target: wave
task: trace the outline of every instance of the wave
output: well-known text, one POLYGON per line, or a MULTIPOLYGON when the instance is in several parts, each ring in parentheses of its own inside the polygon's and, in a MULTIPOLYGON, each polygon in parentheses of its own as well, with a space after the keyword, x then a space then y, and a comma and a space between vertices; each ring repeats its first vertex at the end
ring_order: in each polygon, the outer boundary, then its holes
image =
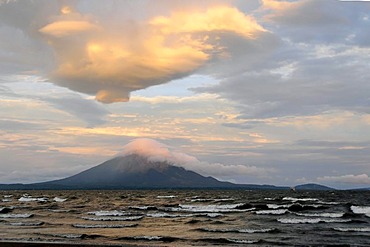
POLYGON ((143 235, 145 236, 140 236, 124 237, 120 237, 116 239, 119 240, 124 240, 135 241, 139 240, 150 241, 154 241, 169 242, 173 242, 178 240, 180 239, 175 237, 161 236, 147 236, 143 235))
POLYGON ((146 214, 146 216, 154 218, 175 218, 188 217, 192 217, 195 215, 193 214, 177 214, 161 213, 152 213, 150 214, 146 214))
POLYGON ((288 210, 292 212, 296 212, 308 210, 313 210, 324 209, 328 209, 328 207, 327 206, 319 205, 304 205, 298 204, 294 204, 290 206, 289 205, 288 210))
POLYGON ((68 213, 73 211, 69 209, 68 209, 49 209, 50 212, 59 213, 68 213))
POLYGON ((196 199, 192 199, 189 201, 194 202, 206 202, 215 201, 212 199, 198 198, 196 199))
POLYGON ((257 243, 260 241, 258 240, 254 240, 238 239, 225 239, 231 243, 244 244, 252 244, 257 243))
POLYGON ((251 233, 249 234, 256 233, 270 233, 278 231, 279 230, 275 228, 257 229, 217 229, 203 228, 199 228, 198 231, 209 232, 226 233, 251 233))
POLYGON ((235 199, 233 198, 213 198, 215 199, 209 198, 194 198, 189 201, 194 202, 212 202, 210 201, 217 202, 233 201, 235 201, 235 199))
POLYGON ((64 202, 68 199, 63 198, 56 197, 55 196, 53 200, 56 202, 64 202))
POLYGON ((129 209, 138 210, 148 211, 151 210, 157 210, 159 209, 155 206, 130 206, 129 209))
POLYGON ((266 206, 270 209, 277 209, 284 208, 288 208, 294 204, 284 204, 280 205, 276 204, 266 204, 266 206))
POLYGON ((297 202, 299 201, 303 202, 312 201, 319 201, 319 199, 315 198, 299 198, 289 197, 285 197, 281 200, 288 200, 293 202, 297 202))
POLYGON ((36 198, 32 198, 34 197, 23 195, 25 196, 20 197, 18 200, 18 201, 23 202, 31 202, 35 201, 42 202, 47 202, 48 200, 48 198, 44 197, 36 198))
POLYGON ((344 216, 344 213, 340 212, 338 213, 294 213, 299 216, 314 217, 319 217, 336 218, 340 218, 344 216))
POLYGON ((140 220, 145 216, 129 216, 125 217, 83 217, 81 218, 85 220, 96 221, 135 221, 140 220))
POLYGON ((308 224, 327 223, 342 223, 351 222, 351 220, 349 219, 345 219, 321 218, 281 218, 276 220, 279 222, 285 224, 308 224))
POLYGON ((264 215, 268 214, 273 215, 281 215, 286 213, 289 211, 286 209, 279 209, 275 210, 264 210, 256 211, 255 213, 259 215, 264 215))
POLYGON ((123 216, 127 215, 127 213, 123 211, 120 211, 115 210, 111 211, 93 211, 86 213, 90 215, 101 216, 123 216))
POLYGON ((205 242, 213 244, 221 245, 222 244, 255 244, 260 242, 262 240, 253 240, 243 239, 225 238, 201 238, 203 239, 198 239, 194 241, 201 242, 205 242))
POLYGON ((368 217, 370 217, 370 207, 368 206, 351 206, 350 209, 351 209, 353 213, 358 214, 363 214, 367 216, 368 217))
POLYGON ((26 214, 0 214, 0 218, 28 218, 33 217, 33 214, 29 214, 25 213, 26 214))
POLYGON ((331 205, 338 205, 342 203, 338 202, 331 202, 323 201, 319 200, 318 202, 317 200, 317 203, 331 205))
POLYGON ((2 199, 2 202, 12 202, 12 199, 8 198, 6 199, 2 199))
POLYGON ((73 227, 78 228, 122 228, 135 227, 139 225, 137 224, 135 224, 115 225, 97 224, 72 224, 73 227))
POLYGON ((240 212, 250 210, 252 209, 239 209, 236 207, 244 205, 242 204, 235 204, 215 205, 190 205, 180 204, 178 208, 172 208, 169 210, 173 211, 177 211, 196 212, 207 212, 211 213, 230 212, 240 212))
POLYGON ((271 201, 277 200, 277 198, 265 197, 264 200, 271 201))
POLYGON ((223 216, 223 214, 219 213, 208 213, 206 214, 198 214, 195 216, 204 216, 212 218, 215 218, 223 216))
POLYGON ((161 199, 165 198, 164 199, 168 198, 173 199, 171 198, 175 198, 178 196, 174 195, 161 195, 163 196, 160 195, 156 197, 161 199))
POLYGON ((14 208, 6 207, 0 207, 0 214, 5 214, 11 212, 13 209, 14 208))
POLYGON ((79 234, 67 233, 65 234, 39 234, 42 235, 52 237, 60 238, 73 239, 93 239, 105 237, 106 236, 95 234, 79 234))
POLYGON ((179 218, 196 217, 203 217, 216 218, 222 216, 223 216, 223 214, 217 213, 213 213, 195 214, 178 214, 160 213, 148 213, 150 214, 146 214, 146 216, 154 218, 179 218))
POLYGON ((8 224, 12 226, 40 226, 44 224, 44 222, 9 222, 8 224))
POLYGON ((86 234, 53 234, 50 236, 57 237, 58 237, 70 239, 83 239, 86 234))
POLYGON ((337 228, 333 228, 334 230, 344 232, 370 232, 370 227, 361 227, 349 228, 339 227, 337 228))

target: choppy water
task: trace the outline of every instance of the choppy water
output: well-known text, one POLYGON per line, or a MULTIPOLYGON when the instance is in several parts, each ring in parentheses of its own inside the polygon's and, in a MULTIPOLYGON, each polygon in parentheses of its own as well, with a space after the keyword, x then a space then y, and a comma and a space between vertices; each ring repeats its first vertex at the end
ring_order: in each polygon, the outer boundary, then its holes
POLYGON ((69 243, 115 244, 136 244, 150 246, 205 246, 224 245, 235 246, 250 245, 254 246, 289 245, 337 245, 370 246, 370 192, 337 191, 333 192, 250 191, 176 190, 160 190, 150 191, 30 191, 26 192, 0 191, 0 241, 64 242, 69 243))

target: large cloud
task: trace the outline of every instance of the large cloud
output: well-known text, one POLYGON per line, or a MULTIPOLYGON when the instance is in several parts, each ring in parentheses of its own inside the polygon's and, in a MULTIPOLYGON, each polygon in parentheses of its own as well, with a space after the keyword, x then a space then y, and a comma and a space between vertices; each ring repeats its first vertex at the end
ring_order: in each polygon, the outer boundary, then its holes
POLYGON ((71 7, 64 6, 59 16, 52 17, 52 21, 39 29, 55 51, 57 62, 57 68, 51 74, 51 80, 59 85, 84 93, 95 95, 97 100, 106 103, 128 101, 130 92, 166 82, 192 74, 214 59, 228 55, 228 47, 220 43, 224 36, 232 35, 246 41, 255 39, 265 31, 253 18, 242 13, 238 9, 226 6, 210 7, 204 10, 193 10, 175 11, 167 16, 154 16, 146 20, 125 20, 121 23, 112 23, 97 16, 79 13, 71 7))
POLYGON ((1 69, 3 73, 35 73, 49 78, 49 81, 72 90, 96 96, 97 100, 106 103, 128 101, 130 92, 171 81, 189 75, 205 67, 240 55, 232 49, 235 45, 234 41, 238 42, 237 47, 244 43, 250 52, 266 31, 254 18, 229 5, 228 1, 209 1, 205 3, 190 1, 185 4, 181 1, 156 1, 155 5, 151 1, 123 2, 107 1, 103 4, 99 1, 82 1, 50 1, 47 6, 41 1, 13 1, 1 2, 0 33, 4 40, 0 45, 1 69))
POLYGON ((369 68, 368 48, 363 44, 366 37, 358 38, 362 33, 366 33, 369 25, 366 9, 370 7, 368 3, 361 4, 347 3, 336 1, 312 1, 308 0, 296 1, 283 1, 265 0, 259 10, 269 31, 280 38, 279 45, 263 63, 258 63, 252 70, 248 67, 244 67, 237 73, 223 78, 218 85, 195 89, 198 92, 211 92, 238 103, 241 113, 240 118, 249 119, 314 115, 338 111, 350 111, 368 115, 370 103, 367 93, 370 89, 368 72, 369 68))

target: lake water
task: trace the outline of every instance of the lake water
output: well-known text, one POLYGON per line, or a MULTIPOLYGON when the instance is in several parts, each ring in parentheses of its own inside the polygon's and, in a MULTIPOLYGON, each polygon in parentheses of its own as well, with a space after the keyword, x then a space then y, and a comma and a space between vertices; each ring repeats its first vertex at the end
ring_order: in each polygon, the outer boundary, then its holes
POLYGON ((216 245, 241 246, 247 245, 256 246, 287 245, 333 245, 370 246, 370 191, 293 192, 289 191, 256 191, 234 190, 221 191, 213 190, 157 190, 127 191, 0 191, 0 241, 18 241, 99 244, 135 244, 149 246, 212 246, 216 245))

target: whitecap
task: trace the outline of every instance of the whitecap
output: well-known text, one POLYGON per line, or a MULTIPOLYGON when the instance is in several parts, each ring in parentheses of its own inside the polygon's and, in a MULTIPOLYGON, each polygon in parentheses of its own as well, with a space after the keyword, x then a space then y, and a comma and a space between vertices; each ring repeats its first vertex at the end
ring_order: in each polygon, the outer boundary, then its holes
POLYGON ((49 209, 49 211, 57 213, 67 213, 72 211, 68 209, 67 209, 49 209))
POLYGON ((130 216, 126 217, 83 217, 83 219, 93 221, 133 221, 140 220, 144 217, 142 216, 130 216))
POLYGON ((342 227, 337 227, 339 228, 333 228, 334 230, 344 232, 370 232, 370 227, 361 227, 363 228, 357 227, 346 228, 342 227))
POLYGON ((25 213, 26 214, 0 214, 0 218, 29 218, 33 216, 33 214, 29 214, 25 213))
POLYGON ((352 221, 349 219, 338 219, 312 218, 281 218, 276 220, 279 222, 285 224, 306 224, 327 223, 343 223, 352 221))
POLYGON ((88 212, 87 214, 98 216, 124 216, 128 214, 123 211, 120 211, 114 210, 112 211, 96 211, 88 212))
POLYGON ((370 207, 368 206, 352 206, 350 207, 353 213, 358 214, 364 214, 368 217, 370 217, 370 207))
POLYGON ((135 227, 138 225, 136 224, 120 225, 113 225, 97 224, 92 224, 94 225, 86 224, 73 224, 72 226, 76 228, 122 228, 131 227, 135 227))
POLYGON ((56 202, 65 202, 67 199, 56 197, 55 196, 53 200, 56 202))
POLYGON ((157 196, 157 198, 175 198, 178 196, 174 195, 161 195, 157 196))
POLYGON ((131 206, 128 208, 132 209, 137 210, 157 210, 157 207, 153 206, 131 206))
POLYGON ((132 238, 139 240, 141 239, 148 240, 160 240, 164 237, 156 236, 136 236, 132 238))
POLYGON ((11 199, 2 199, 2 202, 11 202, 13 200, 11 199))
POLYGON ((236 199, 232 198, 215 198, 217 199, 212 199, 216 202, 230 201, 234 201, 236 199))
POLYGON ((54 234, 51 236, 58 237, 59 237, 71 239, 78 239, 83 237, 85 235, 81 234, 54 234))
POLYGON ((338 205, 342 203, 339 202, 331 202, 321 201, 317 201, 317 203, 331 205, 338 205))
POLYGON ((238 239, 225 239, 228 241, 233 243, 242 244, 251 244, 259 242, 260 241, 254 240, 238 239))
POLYGON ((302 202, 307 201, 319 201, 319 199, 315 198, 300 198, 288 197, 284 197, 283 200, 287 200, 295 202, 300 201, 304 201, 302 202))
POLYGON ((22 197, 18 199, 18 201, 23 202, 31 202, 33 201, 46 202, 48 201, 48 198, 44 197, 38 198, 34 198, 30 196, 22 196, 22 197))
POLYGON ((6 198, 10 198, 14 196, 12 195, 5 195, 2 197, 6 198))
POLYGON ((344 216, 344 213, 340 212, 335 212, 337 213, 331 212, 333 213, 294 213, 299 216, 314 217, 319 217, 336 218, 340 218, 344 216))
POLYGON ((204 228, 200 228, 201 231, 212 232, 230 233, 247 233, 251 234, 256 233, 266 233, 274 231, 275 229, 270 228, 262 229, 216 229, 204 228))
POLYGON ((294 204, 284 204, 280 205, 276 204, 267 204, 266 206, 270 209, 277 209, 284 208, 288 208, 294 204))
POLYGON ((208 212, 212 213, 225 212, 237 212, 246 211, 248 210, 238 209, 237 208, 238 206, 242 206, 244 204, 236 204, 216 205, 188 205, 183 204, 179 205, 179 208, 173 208, 170 210, 174 211, 178 211, 197 212, 208 212))
POLYGON ((242 229, 238 230, 238 232, 243 233, 266 233, 271 232, 277 229, 268 228, 264 228, 266 229, 242 229))
POLYGON ((271 214, 272 215, 280 215, 284 214, 289 210, 285 209, 278 209, 276 210, 264 210, 256 211, 255 213, 259 215, 271 214))
POLYGON ((214 201, 212 199, 198 198, 196 199, 192 199, 191 202, 205 202, 214 201))
POLYGON ((223 214, 217 213, 207 213, 205 216, 212 218, 215 218, 223 216, 223 214))
POLYGON ((276 198, 273 198, 267 197, 263 199, 266 200, 270 200, 268 201, 276 200, 276 198))
POLYGON ((177 214, 161 213, 150 213, 152 214, 147 214, 146 216, 154 218, 173 218, 188 217, 192 217, 196 215, 192 214, 177 214))
POLYGON ((136 240, 154 241, 171 242, 178 240, 179 239, 175 237, 157 236, 148 236, 144 235, 142 236, 124 237, 123 237, 119 239, 136 240))

